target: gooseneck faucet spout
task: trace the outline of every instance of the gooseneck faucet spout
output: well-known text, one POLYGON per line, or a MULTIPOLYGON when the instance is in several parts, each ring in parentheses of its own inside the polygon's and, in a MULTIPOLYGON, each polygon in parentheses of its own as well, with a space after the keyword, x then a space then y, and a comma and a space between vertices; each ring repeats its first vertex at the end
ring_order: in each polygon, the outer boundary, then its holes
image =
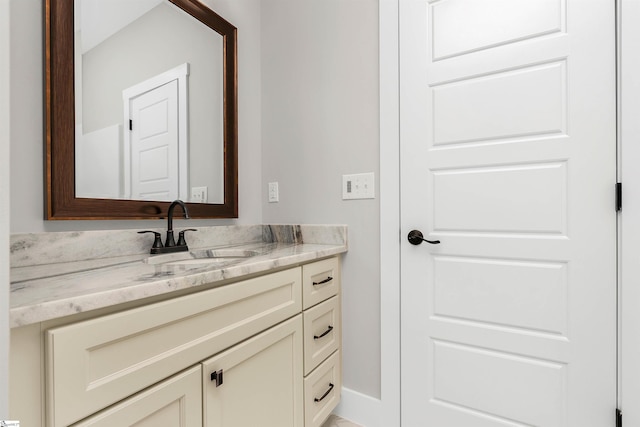
POLYGON ((189 219, 188 209, 185 203, 180 200, 175 200, 169 205, 167 216, 167 231, 166 240, 164 246, 162 244, 161 237, 161 233, 151 230, 139 231, 140 234, 147 233, 153 233, 155 237, 153 245, 150 251, 151 254, 161 254, 177 252, 185 252, 189 250, 185 238, 185 233, 188 231, 198 231, 191 228, 180 231, 178 242, 175 242, 173 228, 173 221, 174 209, 179 204, 182 208, 183 214, 185 219, 189 219))
POLYGON ((181 206, 183 213, 185 219, 189 219, 188 209, 186 205, 183 201, 179 200, 175 200, 169 205, 167 220, 168 220, 167 227, 167 234, 165 243, 165 247, 169 247, 176 246, 174 238, 173 229, 173 220, 174 210, 177 205, 181 206))

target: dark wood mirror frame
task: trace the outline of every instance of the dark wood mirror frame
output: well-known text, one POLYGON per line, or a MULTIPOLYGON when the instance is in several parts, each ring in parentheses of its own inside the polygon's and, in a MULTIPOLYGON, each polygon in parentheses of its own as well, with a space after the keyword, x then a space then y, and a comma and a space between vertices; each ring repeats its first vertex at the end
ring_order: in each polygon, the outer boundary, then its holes
MULTIPOLYGON (((75 198, 75 111, 74 88, 74 0, 45 0, 45 39, 45 171, 46 191, 45 220, 108 219, 155 219, 163 217, 168 209, 170 202, 143 201, 107 199, 75 198)), ((223 36, 224 58, 224 204, 187 203, 191 218, 238 218, 237 103, 237 29, 223 18, 196 0, 169 0, 174 4, 218 33, 223 36)))

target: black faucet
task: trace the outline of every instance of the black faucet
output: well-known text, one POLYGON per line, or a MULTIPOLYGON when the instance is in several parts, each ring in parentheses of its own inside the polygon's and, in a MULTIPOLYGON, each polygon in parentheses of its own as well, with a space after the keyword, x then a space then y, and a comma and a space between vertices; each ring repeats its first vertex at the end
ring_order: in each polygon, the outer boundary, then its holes
POLYGON ((179 205, 182 207, 183 213, 185 219, 189 219, 188 210, 184 202, 180 200, 174 200, 170 205, 168 209, 167 224, 167 233, 164 247, 172 247, 177 246, 174 239, 173 228, 173 212, 176 206, 179 205))
POLYGON ((180 200, 174 200, 169 207, 167 217, 167 232, 164 247, 161 243, 160 233, 152 231, 141 231, 137 233, 152 233, 156 236, 151 250, 151 254, 156 254, 178 252, 188 251, 188 247, 185 240, 184 235, 186 231, 196 231, 196 229, 186 229, 179 232, 178 243, 175 242, 173 230, 173 213, 176 206, 179 205, 182 207, 184 218, 189 219, 188 209, 185 203, 180 200))

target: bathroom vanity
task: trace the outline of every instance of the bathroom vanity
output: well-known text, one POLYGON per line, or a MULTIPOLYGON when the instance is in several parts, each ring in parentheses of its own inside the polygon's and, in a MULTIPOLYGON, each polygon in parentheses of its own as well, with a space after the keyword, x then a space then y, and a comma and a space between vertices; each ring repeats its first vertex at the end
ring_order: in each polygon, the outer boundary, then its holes
MULTIPOLYGON (((339 402, 341 385, 340 254, 346 251, 346 230, 339 226, 327 243, 317 243, 320 229, 315 226, 282 233, 283 227, 259 226, 260 241, 230 245, 216 244, 208 257, 195 258, 190 253, 162 258, 139 254, 126 255, 121 263, 96 267, 107 258, 81 261, 86 268, 39 278, 35 267, 17 267, 12 283, 12 311, 10 416, 29 426, 153 426, 167 424, 185 426, 306 426, 320 426, 339 402), (32 303, 26 305, 24 293, 32 293, 32 303), (48 297, 35 295, 42 285, 41 293, 54 292, 48 297)), ((202 248, 213 240, 204 233, 195 242, 202 248)), ((255 237, 258 231, 249 227, 241 231, 255 237)), ((72 261, 52 267, 70 270, 72 261)))

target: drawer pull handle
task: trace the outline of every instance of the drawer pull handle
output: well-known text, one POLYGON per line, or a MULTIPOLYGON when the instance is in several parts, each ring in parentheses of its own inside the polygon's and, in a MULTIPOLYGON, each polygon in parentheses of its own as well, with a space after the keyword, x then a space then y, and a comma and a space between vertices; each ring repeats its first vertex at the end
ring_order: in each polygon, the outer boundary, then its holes
POLYGON ((216 387, 218 387, 222 385, 223 383, 223 369, 218 370, 220 371, 216 371, 212 372, 210 377, 211 379, 211 381, 215 381, 216 383, 216 387))
POLYGON ((333 330, 333 326, 328 326, 328 329, 320 335, 319 336, 315 335, 313 336, 314 340, 317 340, 322 338, 328 334, 333 330))
POLYGON ((333 390, 334 386, 334 384, 330 382, 328 390, 319 398, 314 398, 314 402, 319 403, 317 402, 321 402, 324 398, 326 398, 329 393, 333 390))
POLYGON ((325 284, 332 281, 333 279, 333 277, 329 276, 327 278, 319 282, 312 282, 313 286, 325 284))

